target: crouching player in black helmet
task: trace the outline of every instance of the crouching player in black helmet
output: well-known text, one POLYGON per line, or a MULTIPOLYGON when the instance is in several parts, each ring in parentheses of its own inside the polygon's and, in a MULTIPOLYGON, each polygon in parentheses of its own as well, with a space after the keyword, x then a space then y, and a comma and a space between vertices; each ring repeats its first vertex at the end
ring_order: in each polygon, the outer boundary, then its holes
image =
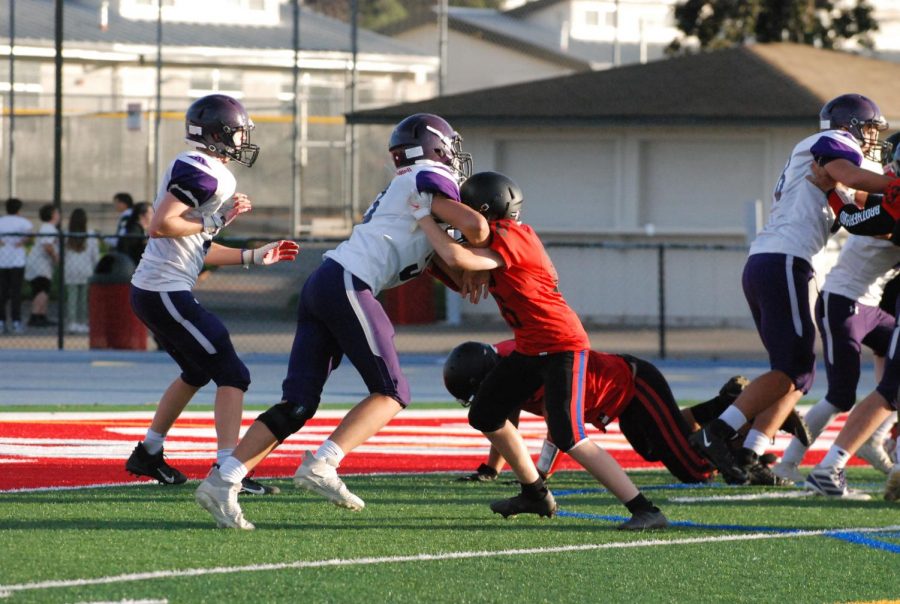
MULTIPOLYGON (((637 357, 604 353, 591 350, 588 354, 584 398, 584 421, 604 432, 611 421, 618 420, 621 431, 637 453, 649 461, 661 461, 674 476, 684 483, 706 482, 714 476, 714 467, 693 449, 686 437, 703 423, 716 416, 734 400, 748 381, 741 376, 731 377, 714 398, 689 409, 680 410, 665 378, 654 365, 637 357)), ((507 357, 515 350, 515 342, 509 339, 494 346, 485 343, 467 342, 456 347, 447 358, 443 371, 445 387, 463 406, 468 406, 486 377, 502 358, 507 357)), ((551 475, 559 459, 557 447, 550 440, 546 440, 536 467, 546 478, 551 475)), ((520 410, 544 417, 543 388, 538 388, 527 397, 513 415, 517 419, 520 410)), ((496 476, 504 461, 492 447, 491 457, 471 479, 484 480, 496 476)))
MULTIPOLYGON (((715 477, 715 468, 690 445, 687 437, 720 413, 734 401, 749 381, 744 376, 734 376, 725 383, 714 398, 688 408, 680 409, 665 378, 652 363, 632 356, 604 353, 591 350, 588 357, 584 402, 584 419, 603 432, 612 421, 618 420, 620 429, 637 454, 647 461, 660 461, 676 478, 685 483, 707 482, 715 477)), ((508 356, 515 348, 514 341, 508 340, 493 346, 484 343, 466 342, 456 347, 447 358, 443 371, 445 387, 465 407, 473 399, 482 381, 502 357, 508 356)), ((466 481, 488 481, 496 478, 504 463, 502 456, 492 448, 486 461, 473 473, 459 478, 466 481)), ((763 456, 751 469, 749 485, 781 486, 786 483, 773 474, 769 466, 775 459, 763 456)), ((552 474, 559 460, 558 449, 546 439, 536 465, 545 480, 552 474)), ((801 442, 809 438, 804 422, 796 412, 792 412, 780 430, 796 435, 801 442)), ((537 389, 522 403, 520 409, 539 416, 544 416, 543 389, 537 389)), ((515 423, 520 413, 517 409, 509 419, 515 423)))

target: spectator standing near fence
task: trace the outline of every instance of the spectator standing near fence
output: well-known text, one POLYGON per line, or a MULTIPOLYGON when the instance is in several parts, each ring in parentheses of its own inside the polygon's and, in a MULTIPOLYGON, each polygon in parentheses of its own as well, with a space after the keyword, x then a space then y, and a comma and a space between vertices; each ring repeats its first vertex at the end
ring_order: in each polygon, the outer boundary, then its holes
POLYGON ((149 203, 141 202, 134 205, 122 229, 118 234, 116 246, 116 251, 128 255, 137 267, 147 243, 146 235, 153 217, 153 208, 149 203))
POLYGON ((88 282, 99 259, 99 243, 93 232, 87 229, 88 218, 84 208, 75 208, 69 218, 68 231, 65 246, 65 260, 66 316, 68 333, 79 334, 88 333, 88 282))
POLYGON ((31 313, 27 325, 35 327, 45 327, 57 324, 47 318, 53 274, 59 261, 58 253, 60 212, 51 204, 45 204, 39 210, 39 215, 41 222, 34 245, 30 251, 26 261, 25 278, 30 284, 32 295, 31 313))
POLYGON ((105 240, 109 247, 113 248, 117 247, 119 235, 125 234, 126 226, 133 211, 134 202, 132 196, 126 192, 118 192, 113 197, 113 203, 118 214, 115 230, 116 236, 106 238, 105 240))
POLYGON ((0 234, 11 234, 0 237, 0 332, 7 332, 6 313, 7 300, 10 304, 9 317, 10 322, 9 330, 15 333, 22 333, 24 329, 21 320, 22 285, 23 285, 26 260, 26 245, 29 238, 26 234, 33 232, 33 226, 30 221, 18 215, 23 204, 19 198, 9 198, 6 202, 6 215, 0 218, 0 234))

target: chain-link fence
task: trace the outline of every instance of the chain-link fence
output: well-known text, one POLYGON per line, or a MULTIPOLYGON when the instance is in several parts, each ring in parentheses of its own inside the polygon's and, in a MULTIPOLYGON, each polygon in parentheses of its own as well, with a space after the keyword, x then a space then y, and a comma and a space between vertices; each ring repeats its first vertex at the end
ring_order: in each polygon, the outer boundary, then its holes
MULTIPOLYGON (((695 284, 682 284, 675 274, 697 274, 696 266, 714 267, 725 258, 740 263, 747 250, 741 246, 710 246, 673 244, 547 243, 549 255, 566 263, 561 273, 564 291, 580 297, 574 304, 590 326, 599 326, 595 317, 608 317, 611 298, 581 292, 571 275, 578 274, 578 281, 619 293, 629 291, 631 312, 620 310, 614 320, 603 320, 602 326, 617 328, 625 326, 656 330, 660 356, 665 356, 667 331, 692 323, 707 328, 711 326, 734 327, 711 315, 685 319, 676 309, 696 306, 696 299, 704 297, 695 284)), ((64 233, 54 237, 60 260, 53 274, 46 324, 33 324, 34 294, 30 281, 23 284, 22 331, 13 329, 9 306, 0 348, 85 350, 91 348, 116 348, 155 349, 155 343, 135 319, 129 320, 127 289, 134 266, 126 258, 115 266, 113 239, 97 233, 73 238, 64 233), (88 254, 71 248, 71 241, 94 240, 101 256, 98 262, 88 254), (111 339, 104 335, 105 329, 117 332, 111 339), (73 282, 73 274, 84 277, 73 282)), ((302 251, 296 262, 262 267, 210 267, 202 273, 194 290, 196 299, 225 322, 239 352, 289 352, 295 327, 295 307, 302 283, 320 262, 322 253, 336 245, 337 239, 300 239, 302 251)), ((461 329, 502 329, 492 301, 461 314, 453 305, 456 295, 446 296, 444 287, 426 276, 381 294, 381 300, 396 325, 419 324, 423 330, 430 325, 443 330, 458 324, 461 329)), ((732 283, 718 281, 706 270, 708 291, 735 306, 734 314, 744 317, 747 313, 732 283)), ((218 238, 222 244, 234 247, 256 247, 272 238, 218 238)))

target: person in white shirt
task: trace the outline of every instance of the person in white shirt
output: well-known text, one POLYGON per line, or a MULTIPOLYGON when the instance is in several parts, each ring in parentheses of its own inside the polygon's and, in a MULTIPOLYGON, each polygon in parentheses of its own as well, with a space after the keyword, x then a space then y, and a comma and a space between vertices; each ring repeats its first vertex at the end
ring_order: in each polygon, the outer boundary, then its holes
POLYGON ((26 260, 26 247, 33 229, 31 222, 19 215, 23 204, 19 198, 8 198, 6 202, 6 215, 0 218, 0 269, 0 332, 6 332, 8 329, 14 333, 22 333, 24 329, 21 319, 22 293, 26 260), (7 323, 7 301, 9 305, 9 319, 11 323, 7 323))
POLYGON ((88 333, 88 282, 99 259, 99 243, 93 232, 87 230, 88 218, 84 208, 75 208, 70 215, 64 250, 65 254, 65 263, 64 278, 66 290, 66 319, 69 332, 75 334, 88 333))
POLYGON ((31 313, 29 318, 28 325, 34 327, 46 327, 56 325, 55 321, 48 319, 49 296, 55 269, 59 261, 59 235, 58 226, 60 219, 59 210, 51 204, 45 204, 39 210, 39 216, 42 222, 39 228, 34 245, 29 253, 26 261, 25 278, 30 284, 32 295, 31 313))

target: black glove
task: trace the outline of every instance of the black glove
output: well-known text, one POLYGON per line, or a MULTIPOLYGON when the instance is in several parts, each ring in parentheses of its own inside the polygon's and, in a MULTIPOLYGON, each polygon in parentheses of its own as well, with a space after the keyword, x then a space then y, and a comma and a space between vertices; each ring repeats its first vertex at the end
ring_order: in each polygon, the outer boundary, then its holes
POLYGON ((498 473, 494 468, 482 463, 478 468, 476 472, 471 474, 459 477, 455 480, 462 482, 485 482, 497 480, 498 473))

